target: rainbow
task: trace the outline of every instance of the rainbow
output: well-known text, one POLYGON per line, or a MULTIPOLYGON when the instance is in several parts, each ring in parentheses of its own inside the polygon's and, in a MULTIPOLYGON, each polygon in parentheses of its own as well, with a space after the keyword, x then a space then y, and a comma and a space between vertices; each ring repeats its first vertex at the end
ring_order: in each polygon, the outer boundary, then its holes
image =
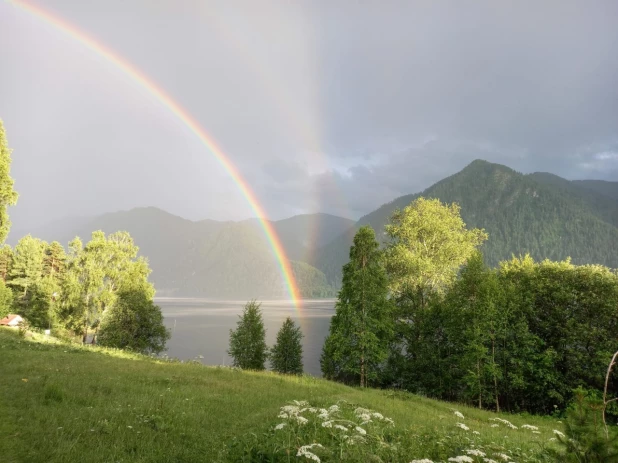
POLYGON ((135 82, 149 93, 189 128, 213 155, 230 176, 258 218, 261 226, 278 262, 289 295, 298 313, 300 309, 300 303, 299 290, 293 274, 292 268, 281 243, 271 223, 265 218, 265 214, 249 184, 240 174, 227 155, 217 145, 213 139, 186 110, 152 80, 144 74, 140 70, 113 51, 99 43, 77 28, 42 8, 20 0, 8 0, 8 3, 16 6, 63 32, 91 50, 121 70, 135 82))

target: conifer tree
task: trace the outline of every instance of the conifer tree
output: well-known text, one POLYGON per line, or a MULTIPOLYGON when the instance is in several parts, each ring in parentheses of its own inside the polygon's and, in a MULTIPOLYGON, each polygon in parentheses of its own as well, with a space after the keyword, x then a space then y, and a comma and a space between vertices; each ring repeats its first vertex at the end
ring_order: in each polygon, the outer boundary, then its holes
POLYGON ((372 227, 366 226, 359 229, 350 250, 350 262, 343 267, 343 281, 336 305, 336 313, 331 321, 330 331, 325 343, 321 360, 322 370, 325 377, 338 380, 359 382, 361 387, 366 387, 370 381, 377 380, 379 368, 386 359, 393 326, 391 304, 388 298, 388 282, 381 252, 372 227))
POLYGON ((18 243, 15 248, 13 261, 9 276, 8 284, 14 289, 18 298, 22 301, 27 300, 29 289, 33 288, 39 282, 42 277, 43 267, 43 255, 45 243, 40 240, 29 235, 25 235, 18 243))
POLYGON ((18 197, 17 193, 13 189, 14 182, 10 175, 11 154, 6 137, 4 126, 2 120, 0 120, 0 243, 4 242, 9 232, 11 223, 8 216, 7 207, 16 204, 18 197))
POLYGON ((303 370, 302 355, 303 351, 301 341, 303 336, 301 330, 289 316, 284 322, 277 335, 277 340, 271 351, 270 358, 272 369, 277 372, 285 374, 302 374, 303 370))
POLYGON ((228 353, 233 359, 233 365, 242 369, 257 370, 264 370, 266 361, 268 356, 268 351, 265 339, 265 329, 259 302, 251 301, 244 306, 243 313, 239 317, 236 330, 230 330, 230 344, 228 353))
POLYGON ((48 276, 57 281, 60 280, 65 269, 66 257, 65 251, 62 245, 59 242, 55 241, 46 246, 43 261, 43 276, 48 277, 48 276))

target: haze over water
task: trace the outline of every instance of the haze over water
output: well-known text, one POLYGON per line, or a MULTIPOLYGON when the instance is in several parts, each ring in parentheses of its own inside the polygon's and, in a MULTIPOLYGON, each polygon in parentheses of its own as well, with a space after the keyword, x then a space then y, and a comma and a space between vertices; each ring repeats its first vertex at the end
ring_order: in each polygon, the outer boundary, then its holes
MULTIPOLYGON (((157 298, 155 302, 162 308, 165 324, 173 333, 167 344, 169 356, 185 360, 194 359, 200 355, 204 357, 201 362, 207 365, 231 365, 231 359, 227 354, 229 343, 229 331, 236 328, 238 320, 246 301, 218 301, 190 298, 157 298)), ((304 335, 303 342, 304 372, 316 376, 321 376, 319 361, 324 340, 328 333, 330 320, 334 312, 335 299, 303 300, 302 305, 302 316, 298 314, 291 301, 264 301, 261 305, 266 331, 266 342, 269 347, 274 345, 277 333, 286 317, 290 316, 302 329, 304 335)))

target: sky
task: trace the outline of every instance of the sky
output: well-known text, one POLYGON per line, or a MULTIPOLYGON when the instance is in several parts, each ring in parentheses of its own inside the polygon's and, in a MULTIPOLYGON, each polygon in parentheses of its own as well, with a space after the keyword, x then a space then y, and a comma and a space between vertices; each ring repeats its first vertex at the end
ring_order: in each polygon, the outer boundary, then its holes
MULTIPOLYGON (((549 171, 569 179, 618 179, 618 1, 550 0, 542 2, 451 1, 281 0, 175 0, 154 2, 150 0, 39 0, 31 2, 74 26, 137 67, 187 111, 218 144, 249 185, 270 219, 279 219, 302 213, 325 212, 355 219, 401 195, 418 192, 479 158, 503 164, 522 172, 549 171)), ((0 2, 0 112, 13 153, 12 175, 21 199, 10 211, 14 229, 22 230, 64 217, 84 216, 153 205, 189 219, 239 220, 255 215, 233 180, 212 154, 174 114, 119 69, 76 40, 10 2, 0 2)))

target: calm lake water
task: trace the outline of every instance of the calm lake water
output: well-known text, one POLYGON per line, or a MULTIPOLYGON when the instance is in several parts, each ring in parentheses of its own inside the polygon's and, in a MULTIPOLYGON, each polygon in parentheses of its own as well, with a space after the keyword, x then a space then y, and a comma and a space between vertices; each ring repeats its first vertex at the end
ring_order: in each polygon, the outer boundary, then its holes
MULTIPOLYGON (((154 301, 161 307, 165 320, 165 324, 173 333, 167 344, 169 356, 185 360, 194 359, 200 355, 204 357, 201 362, 208 365, 231 365, 231 358, 226 354, 229 344, 229 329, 235 329, 240 314, 246 301, 216 301, 201 299, 177 298, 158 298, 154 301)), ((290 316, 301 328, 303 333, 304 367, 305 373, 317 376, 321 375, 319 361, 324 340, 328 333, 330 320, 334 312, 335 300, 322 300, 303 300, 300 316, 291 301, 264 301, 261 305, 266 331, 266 342, 271 347, 275 342, 277 333, 286 317, 290 316)))

